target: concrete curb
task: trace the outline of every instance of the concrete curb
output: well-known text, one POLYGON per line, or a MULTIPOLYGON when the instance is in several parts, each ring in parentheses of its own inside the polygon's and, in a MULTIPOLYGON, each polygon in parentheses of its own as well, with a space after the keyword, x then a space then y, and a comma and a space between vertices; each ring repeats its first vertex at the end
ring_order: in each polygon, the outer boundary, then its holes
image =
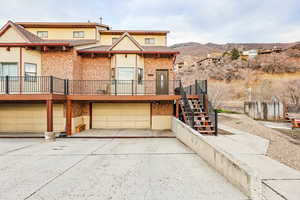
POLYGON ((193 150, 203 159, 214 168, 221 174, 230 182, 234 185, 242 192, 247 196, 253 200, 261 200, 263 195, 262 194, 262 179, 257 172, 244 163, 215 144, 211 143, 206 137, 216 137, 214 136, 204 136, 202 135, 174 117, 172 120, 172 130, 176 136, 176 138, 188 146, 193 150))

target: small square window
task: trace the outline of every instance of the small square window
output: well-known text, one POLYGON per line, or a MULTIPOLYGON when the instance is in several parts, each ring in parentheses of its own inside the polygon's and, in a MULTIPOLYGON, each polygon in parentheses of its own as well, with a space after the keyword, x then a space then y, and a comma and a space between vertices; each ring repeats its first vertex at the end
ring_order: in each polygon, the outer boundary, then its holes
POLYGON ((37 36, 41 38, 48 38, 48 31, 37 31, 37 36))
POLYGON ((155 44, 155 38, 145 38, 145 44, 155 44))
POLYGON ((73 38, 84 38, 84 31, 74 31, 73 34, 73 38))

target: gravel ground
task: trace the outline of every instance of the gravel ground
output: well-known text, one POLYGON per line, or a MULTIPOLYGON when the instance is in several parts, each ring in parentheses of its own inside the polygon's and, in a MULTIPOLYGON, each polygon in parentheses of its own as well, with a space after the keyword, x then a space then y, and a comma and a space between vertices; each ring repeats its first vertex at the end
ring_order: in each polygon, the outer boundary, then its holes
POLYGON ((270 143, 268 149, 267 155, 272 158, 289 166, 300 171, 300 145, 292 142, 289 137, 275 130, 265 127, 254 120, 242 114, 219 114, 219 123, 244 131, 248 132, 250 133, 264 138, 270 140, 270 143))

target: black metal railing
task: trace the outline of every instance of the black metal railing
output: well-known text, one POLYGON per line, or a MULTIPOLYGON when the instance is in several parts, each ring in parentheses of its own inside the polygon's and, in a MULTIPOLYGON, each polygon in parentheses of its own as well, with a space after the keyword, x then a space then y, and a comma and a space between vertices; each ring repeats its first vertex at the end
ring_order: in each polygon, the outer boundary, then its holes
POLYGON ((141 81, 133 80, 70 80, 68 84, 69 84, 69 94, 93 95, 171 95, 175 94, 175 89, 179 87, 180 81, 173 80, 169 81, 165 81, 160 83, 155 80, 139 80, 141 81))
POLYGON ((181 85, 180 88, 180 93, 184 109, 185 115, 187 119, 186 120, 188 121, 188 125, 192 128, 194 129, 195 125, 195 117, 194 112, 189 102, 189 100, 187 96, 187 94, 185 90, 181 85))
POLYGON ((63 94, 64 92, 63 87, 61 90, 61 84, 59 80, 58 79, 51 76, 0 76, 0 94, 47 94, 51 93, 58 94, 63 94))
POLYGON ((0 76, 0 94, 52 94, 93 95, 175 95, 175 89, 180 86, 180 81, 176 80, 165 81, 149 80, 73 80, 63 79, 51 76, 0 76))
POLYGON ((217 135, 218 133, 218 113, 217 109, 214 109, 211 103, 208 99, 207 90, 207 81, 195 81, 195 90, 196 94, 199 96, 199 99, 204 107, 214 128, 214 134, 217 135))
POLYGON ((197 95, 198 93, 199 92, 206 93, 207 95, 207 80, 195 80, 195 84, 189 85, 190 86, 185 86, 184 89, 187 95, 197 95), (199 89, 200 91, 198 91, 199 89))

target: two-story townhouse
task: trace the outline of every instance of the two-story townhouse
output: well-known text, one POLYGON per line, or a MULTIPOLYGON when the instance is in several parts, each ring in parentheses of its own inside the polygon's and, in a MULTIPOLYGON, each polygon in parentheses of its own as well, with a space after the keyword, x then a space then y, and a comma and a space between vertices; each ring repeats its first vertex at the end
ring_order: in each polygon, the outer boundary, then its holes
MULTIPOLYGON (((83 126, 87 129, 95 128, 104 129, 116 128, 171 129, 171 117, 174 113, 174 100, 181 98, 173 92, 179 86, 179 82, 175 80, 175 76, 172 68, 177 52, 167 47, 167 31, 131 30, 112 30, 106 25, 94 23, 16 22, 8 21, 0 31, 0 132, 43 132, 48 131, 67 132, 68 136, 75 132, 76 127, 83 126)), ((176 109, 178 114, 178 103, 176 109)))

